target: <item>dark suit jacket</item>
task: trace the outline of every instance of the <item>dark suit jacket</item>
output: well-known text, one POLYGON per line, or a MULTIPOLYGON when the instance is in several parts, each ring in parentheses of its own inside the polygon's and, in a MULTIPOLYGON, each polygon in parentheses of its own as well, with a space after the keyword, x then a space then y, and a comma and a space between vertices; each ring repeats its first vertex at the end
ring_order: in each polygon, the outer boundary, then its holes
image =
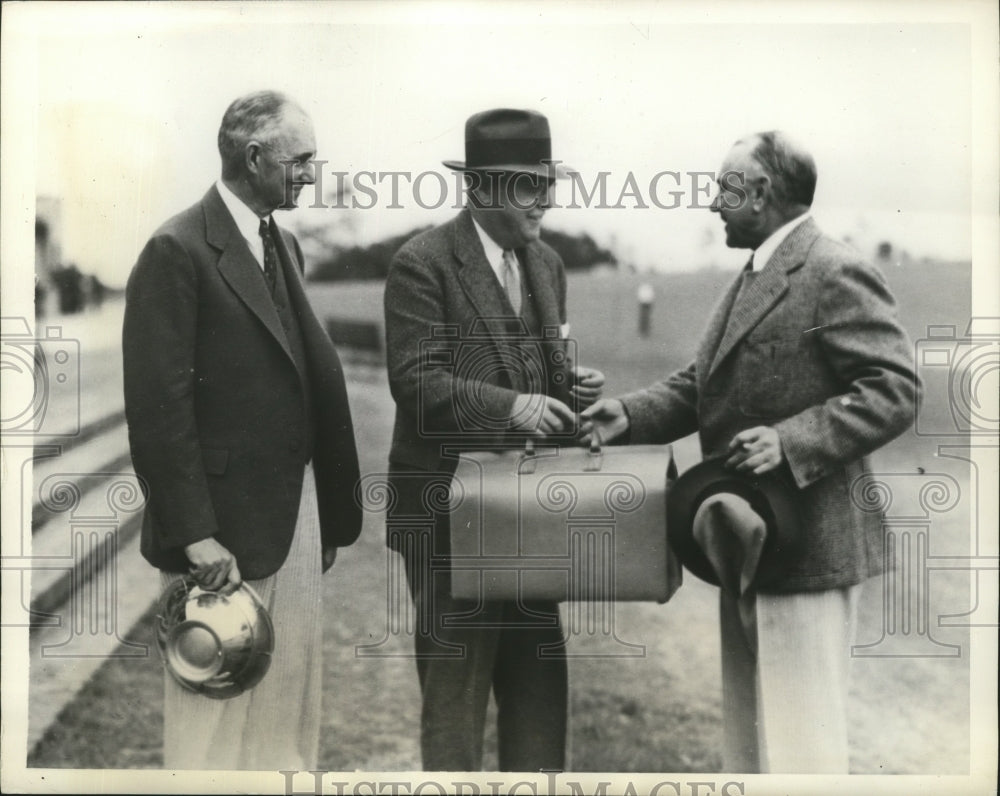
POLYGON ((760 424, 777 429, 789 472, 797 487, 805 537, 801 555, 770 590, 782 592, 817 590, 852 585, 883 570, 881 516, 862 509, 850 491, 868 469, 866 455, 901 434, 913 420, 918 383, 913 366, 913 348, 896 318, 894 301, 882 274, 848 247, 822 234, 810 218, 789 233, 729 317, 739 284, 738 279, 716 307, 692 364, 660 383, 623 398, 631 423, 631 442, 668 442, 698 430, 704 457, 723 454, 735 433, 760 424))
POLYGON ((189 565, 183 547, 212 535, 235 555, 242 577, 255 580, 275 572, 287 557, 297 516, 307 449, 312 448, 324 548, 352 544, 361 530, 361 510, 353 495, 359 475, 352 423, 341 366, 337 354, 306 299, 301 276, 303 261, 296 239, 283 229, 276 243, 292 308, 299 321, 308 367, 308 380, 298 371, 261 270, 214 186, 197 204, 166 222, 146 244, 128 280, 123 335, 125 403, 134 468, 149 489, 140 548, 152 565, 168 571, 185 571, 189 565), (317 423, 310 447, 303 384, 310 384, 317 423))
POLYGON ((517 252, 540 328, 529 337, 511 316, 513 312, 485 255, 468 209, 455 218, 410 240, 396 253, 389 270, 384 296, 389 384, 397 406, 390 457, 390 472, 398 501, 390 511, 387 526, 390 547, 397 548, 393 528, 433 527, 435 554, 448 554, 448 512, 434 509, 436 494, 448 483, 457 451, 524 444, 524 438, 506 429, 513 403, 519 392, 545 393, 567 401, 567 343, 559 335, 566 318, 566 282, 562 260, 548 245, 535 241, 517 252), (527 340, 536 350, 535 367, 513 355, 519 341, 527 340))
POLYGON ((395 255, 388 274, 384 298, 389 382, 397 409, 389 461, 430 471, 440 466, 442 445, 500 444, 520 441, 505 429, 515 397, 522 392, 544 393, 566 399, 567 344, 559 335, 566 318, 566 283, 563 263, 555 251, 542 242, 533 242, 517 252, 542 332, 531 337, 545 371, 534 381, 531 367, 506 357, 510 343, 527 336, 511 317, 512 312, 483 251, 469 211, 464 209, 457 217, 408 241, 395 255))

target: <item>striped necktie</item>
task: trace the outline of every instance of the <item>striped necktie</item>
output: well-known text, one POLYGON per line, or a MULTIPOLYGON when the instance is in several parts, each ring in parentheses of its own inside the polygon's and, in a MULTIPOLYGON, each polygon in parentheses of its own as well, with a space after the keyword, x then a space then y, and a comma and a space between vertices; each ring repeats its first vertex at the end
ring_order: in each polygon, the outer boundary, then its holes
POLYGON ((508 249, 503 251, 503 266, 502 270, 503 278, 503 285, 511 305, 513 307, 515 314, 520 314, 521 308, 521 297, 520 276, 516 257, 513 251, 508 249))
POLYGON ((277 266, 277 253, 275 243, 267 220, 261 219, 259 227, 259 233, 262 239, 264 256, 264 274, 269 289, 272 295, 274 294, 276 282, 277 266))

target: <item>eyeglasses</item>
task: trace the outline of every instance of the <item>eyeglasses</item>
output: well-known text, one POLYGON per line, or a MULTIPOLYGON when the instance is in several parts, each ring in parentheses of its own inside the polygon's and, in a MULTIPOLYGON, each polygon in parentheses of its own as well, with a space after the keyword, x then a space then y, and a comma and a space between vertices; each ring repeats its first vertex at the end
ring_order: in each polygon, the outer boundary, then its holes
POLYGON ((275 158, 282 164, 291 164, 295 167, 304 169, 310 166, 313 161, 313 157, 312 153, 303 155, 297 157, 285 155, 272 145, 265 142, 256 141, 260 146, 269 150, 279 157, 275 158))

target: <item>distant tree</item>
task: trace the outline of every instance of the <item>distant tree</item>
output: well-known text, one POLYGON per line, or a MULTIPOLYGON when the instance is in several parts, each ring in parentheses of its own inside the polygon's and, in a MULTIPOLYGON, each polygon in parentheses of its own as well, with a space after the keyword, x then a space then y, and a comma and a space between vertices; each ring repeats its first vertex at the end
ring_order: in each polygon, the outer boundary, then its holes
POLYGON ((86 277, 84 281, 85 285, 84 294, 86 303, 98 308, 102 305, 107 293, 107 287, 98 276, 91 274, 86 277))
MULTIPOLYGON (((313 267, 307 277, 312 281, 328 281, 385 279, 393 256, 404 243, 417 234, 429 228, 429 224, 366 246, 347 246, 327 244, 326 256, 313 267)), ((541 238, 556 250, 562 258, 568 270, 585 270, 597 265, 618 265, 617 259, 611 251, 598 246, 588 234, 573 235, 553 230, 543 230, 541 238)), ((321 233, 314 237, 321 240, 321 233)))
POLYGON ((327 262, 344 250, 357 236, 357 214, 347 209, 347 201, 350 191, 329 190, 324 193, 322 201, 323 209, 310 207, 283 220, 296 235, 305 256, 307 279, 312 277, 312 264, 327 262))
POLYGON ((59 312, 63 314, 72 314, 80 312, 84 305, 84 289, 83 284, 84 276, 74 263, 52 271, 52 279, 58 292, 59 300, 59 312))
POLYGON ((367 246, 358 246, 338 248, 326 259, 318 263, 312 270, 309 279, 313 281, 328 281, 385 279, 392 258, 401 246, 416 234, 430 228, 428 224, 400 235, 394 236, 367 246))
POLYGON ((888 261, 891 257, 893 252, 893 248, 891 243, 887 241, 883 241, 877 245, 877 258, 882 261, 888 261))
POLYGON ((543 229, 541 235, 542 240, 555 249, 562 259, 567 270, 586 270, 596 265, 618 265, 618 260, 612 252, 597 245, 595 241, 586 233, 573 235, 555 230, 543 229))

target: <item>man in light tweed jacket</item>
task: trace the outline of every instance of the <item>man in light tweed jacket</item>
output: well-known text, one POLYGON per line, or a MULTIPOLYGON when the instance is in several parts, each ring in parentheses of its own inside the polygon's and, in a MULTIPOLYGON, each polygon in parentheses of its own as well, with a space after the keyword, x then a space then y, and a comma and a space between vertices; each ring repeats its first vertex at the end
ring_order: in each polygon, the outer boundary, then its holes
POLYGON ((847 668, 860 582, 884 570, 881 517, 861 510, 850 498, 852 484, 868 470, 866 456, 904 431, 913 417, 918 382, 913 369, 911 344, 897 320, 893 300, 882 274, 848 247, 822 234, 809 213, 816 182, 814 159, 777 131, 748 136, 734 145, 721 169, 718 194, 710 208, 724 220, 728 247, 753 249, 750 262, 716 307, 691 364, 658 384, 624 397, 598 402, 585 413, 608 440, 628 432, 630 442, 665 443, 698 431, 704 458, 725 456, 728 466, 745 473, 781 472, 796 485, 803 537, 800 552, 766 594, 752 588, 738 598, 720 590, 723 673, 724 766, 727 771, 847 773, 847 668))

